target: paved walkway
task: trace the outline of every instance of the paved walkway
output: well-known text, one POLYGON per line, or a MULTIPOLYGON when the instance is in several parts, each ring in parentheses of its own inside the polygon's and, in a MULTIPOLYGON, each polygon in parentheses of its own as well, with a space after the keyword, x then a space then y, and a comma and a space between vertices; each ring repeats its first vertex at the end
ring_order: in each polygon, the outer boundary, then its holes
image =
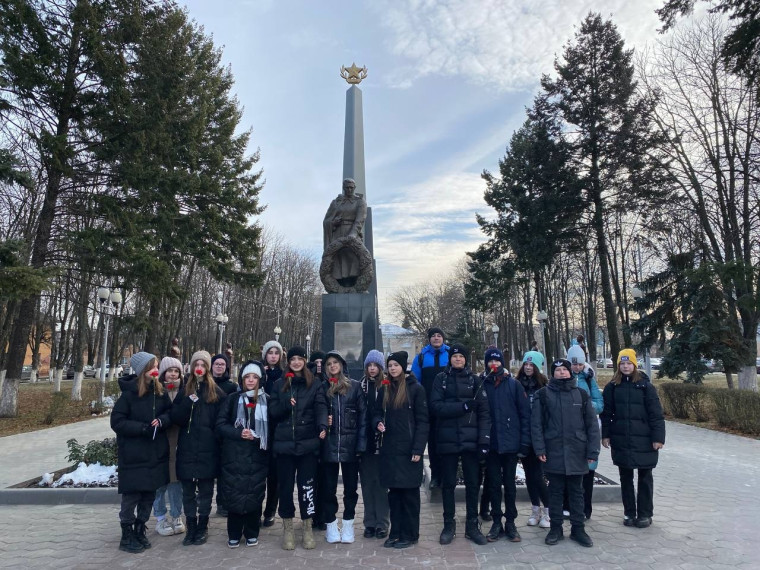
MULTIPOLYGON (((502 541, 479 548, 463 538, 463 504, 458 510, 460 524, 458 538, 449 547, 441 547, 437 540, 441 525, 440 505, 422 504, 420 544, 403 552, 383 548, 380 540, 361 538, 361 501, 357 510, 357 539, 354 545, 327 545, 317 532, 318 545, 315 551, 284 552, 279 546, 281 528, 262 529, 259 547, 231 550, 226 547, 225 519, 212 518, 209 544, 201 547, 181 547, 181 537, 159 537, 151 530, 152 549, 140 555, 130 555, 117 551, 119 534, 116 505, 39 507, 35 506, 0 507, 0 568, 130 568, 139 566, 153 568, 250 567, 307 568, 477 568, 606 569, 629 568, 760 568, 760 553, 756 546, 760 524, 760 441, 668 422, 668 440, 655 473, 655 524, 646 530, 623 527, 621 504, 597 504, 587 530, 596 542, 593 548, 585 549, 567 539, 553 548, 543 544, 544 530, 524 525, 530 505, 519 503, 518 528, 524 540, 517 544, 502 541)), ((19 453, 16 445, 3 440, 19 437, 0 438, 0 476, 7 481, 6 473, 23 471, 7 462, 7 449, 19 453)), ((27 447, 26 462, 49 451, 39 452, 34 440, 27 447)), ((84 424, 95 433, 102 433, 98 420, 84 424)), ((599 470, 613 476, 606 458, 599 470)), ((40 440, 52 445, 51 429, 40 440)))

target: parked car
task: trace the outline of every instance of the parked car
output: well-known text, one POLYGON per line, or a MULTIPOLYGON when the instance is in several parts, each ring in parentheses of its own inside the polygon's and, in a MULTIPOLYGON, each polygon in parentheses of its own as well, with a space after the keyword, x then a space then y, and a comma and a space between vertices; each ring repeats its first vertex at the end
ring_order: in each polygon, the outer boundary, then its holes
MULTIPOLYGON (((117 365, 115 369, 115 377, 120 377, 123 373, 123 368, 121 365, 117 365)), ((106 365, 106 378, 109 378, 111 376, 111 372, 110 365, 106 365)), ((100 366, 94 369, 95 373, 95 377, 100 378, 100 366)))
POLYGON ((659 370, 661 365, 662 359, 659 357, 650 357, 650 361, 651 369, 654 370, 659 370))
MULTIPOLYGON (((97 376, 96 369, 88 364, 83 367, 83 376, 86 378, 94 378, 97 376)), ((66 371, 66 379, 73 379, 75 372, 75 366, 69 366, 66 371)))
POLYGON ((612 369, 613 367, 613 363, 612 359, 608 358, 606 359, 598 359, 597 362, 597 368, 605 368, 612 369))
POLYGON ((32 366, 30 365, 24 365, 22 368, 21 376, 21 380, 29 380, 31 376, 32 366))

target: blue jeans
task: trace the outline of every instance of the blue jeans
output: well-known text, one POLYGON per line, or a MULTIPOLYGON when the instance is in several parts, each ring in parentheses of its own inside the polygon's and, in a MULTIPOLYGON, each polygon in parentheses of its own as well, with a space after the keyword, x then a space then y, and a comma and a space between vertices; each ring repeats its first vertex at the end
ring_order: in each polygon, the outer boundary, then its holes
POLYGON ((182 484, 178 481, 161 487, 156 491, 155 498, 153 505, 153 509, 155 517, 165 517, 167 511, 165 499, 165 494, 168 492, 170 507, 170 515, 174 518, 179 517, 182 513, 182 484))

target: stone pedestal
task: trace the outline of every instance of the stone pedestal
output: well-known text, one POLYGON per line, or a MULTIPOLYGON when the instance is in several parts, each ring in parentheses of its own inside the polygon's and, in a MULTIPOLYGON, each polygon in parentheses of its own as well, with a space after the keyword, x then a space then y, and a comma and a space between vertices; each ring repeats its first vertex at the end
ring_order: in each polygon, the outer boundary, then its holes
POLYGON ((382 350, 382 340, 377 319, 377 296, 372 293, 337 293, 322 295, 322 333, 320 346, 323 351, 338 350, 346 360, 351 378, 360 380, 363 374, 363 364, 365 355, 372 349, 382 350))

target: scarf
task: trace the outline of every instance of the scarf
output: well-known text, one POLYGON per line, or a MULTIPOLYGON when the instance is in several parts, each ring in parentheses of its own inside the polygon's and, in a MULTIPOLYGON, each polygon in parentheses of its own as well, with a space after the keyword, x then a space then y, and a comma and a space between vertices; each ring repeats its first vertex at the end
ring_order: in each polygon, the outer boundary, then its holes
POLYGON ((245 392, 241 392, 238 399, 237 415, 234 427, 246 429, 252 429, 254 437, 260 439, 260 448, 266 451, 268 443, 267 397, 263 388, 258 389, 258 399, 253 411, 253 426, 251 426, 247 404, 252 403, 252 391, 245 392))

